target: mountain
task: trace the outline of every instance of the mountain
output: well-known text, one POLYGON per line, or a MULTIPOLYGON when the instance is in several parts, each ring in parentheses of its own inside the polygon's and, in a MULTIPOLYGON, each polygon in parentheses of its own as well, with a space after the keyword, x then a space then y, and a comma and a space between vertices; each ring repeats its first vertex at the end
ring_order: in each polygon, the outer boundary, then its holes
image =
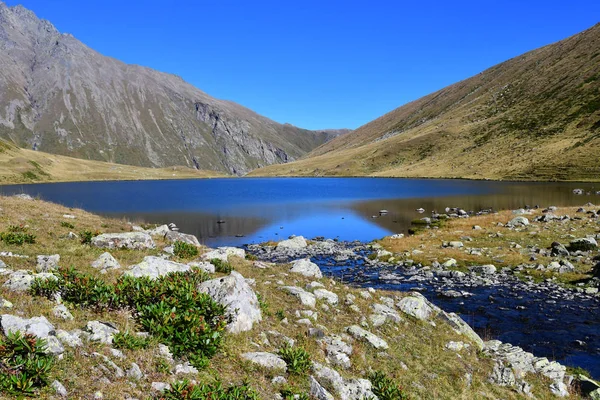
POLYGON ((129 65, 102 55, 86 46, 69 34, 60 33, 50 22, 37 18, 34 13, 20 6, 9 7, 0 1, 0 137, 26 148, 86 159, 153 167, 180 165, 235 174, 243 174, 255 168, 296 159, 335 136, 337 131, 311 131, 275 122, 235 103, 215 99, 184 81, 180 77, 135 65, 129 65))
POLYGON ((509 60, 466 80, 457 83, 396 109, 346 135, 338 137, 314 150, 302 160, 281 166, 268 167, 252 173, 258 175, 359 175, 421 177, 453 177, 533 180, 600 180, 600 23, 584 32, 509 60))

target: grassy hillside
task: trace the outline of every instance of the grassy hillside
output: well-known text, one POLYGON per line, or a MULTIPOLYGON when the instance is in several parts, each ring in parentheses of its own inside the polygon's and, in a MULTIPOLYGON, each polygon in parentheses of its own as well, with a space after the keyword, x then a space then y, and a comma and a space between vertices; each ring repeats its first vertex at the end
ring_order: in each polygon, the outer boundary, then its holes
POLYGON ((252 175, 301 175, 305 176, 334 175, 346 176, 357 175, 421 177, 453 177, 532 180, 600 180, 600 79, 600 23, 582 33, 507 61, 466 80, 452 85, 399 108, 359 128, 350 134, 339 137, 321 146, 300 161, 281 166, 273 166, 254 171, 252 175))
POLYGON ((69 181, 116 180, 172 179, 189 178, 202 178, 224 176, 221 172, 196 170, 187 167, 147 168, 78 159, 19 148, 0 140, 0 184, 69 181))

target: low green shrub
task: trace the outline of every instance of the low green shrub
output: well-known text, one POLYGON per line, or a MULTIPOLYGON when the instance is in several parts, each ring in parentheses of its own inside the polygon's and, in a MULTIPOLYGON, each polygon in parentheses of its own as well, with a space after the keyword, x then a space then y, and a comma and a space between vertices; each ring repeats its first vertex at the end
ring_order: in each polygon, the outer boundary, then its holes
POLYGON ((45 353, 46 343, 44 339, 39 339, 32 335, 17 333, 9 333, 7 336, 0 339, 0 392, 17 396, 28 395, 33 395, 37 389, 47 386, 49 382, 49 375, 54 365, 54 357, 45 353))
POLYGON ((289 374, 303 374, 307 373, 310 369, 312 364, 310 358, 310 354, 305 350, 301 347, 297 347, 285 346, 279 350, 279 354, 286 363, 289 374))
POLYGON ((12 232, 16 233, 20 232, 22 233, 27 232, 28 229, 29 228, 22 224, 18 225, 9 225, 7 230, 9 231, 7 232, 12 232))
POLYGON ((298 390, 289 385, 286 385, 285 387, 280 390, 280 394, 284 400, 309 400, 310 396, 306 393, 298 390))
POLYGON ((246 253, 245 258, 246 260, 251 261, 257 261, 259 258, 256 256, 250 253, 246 253))
MULTIPOLYGON (((83 307, 102 311, 106 310, 127 309, 131 310, 138 324, 155 338, 168 345, 172 353, 178 357, 185 357, 197 368, 205 367, 208 359, 214 355, 220 348, 225 328, 229 321, 225 316, 225 307, 213 301, 209 295, 198 291, 198 284, 208 279, 207 274, 198 269, 170 274, 153 280, 146 277, 138 278, 123 275, 114 285, 109 285, 101 279, 70 269, 59 269, 55 282, 35 280, 31 289, 31 294, 52 298, 59 292, 64 301, 83 307)), ((141 346, 130 337, 123 335, 120 339, 123 346, 141 346)))
POLYGON ((183 259, 190 259, 198 256, 199 252, 197 247, 193 245, 180 241, 175 241, 173 246, 174 254, 177 257, 183 259))
POLYGON ((233 268, 230 263, 217 258, 215 258, 210 260, 210 263, 214 265, 215 267, 215 271, 218 272, 228 274, 233 270, 233 268))
POLYGON ((386 374, 380 371, 376 371, 369 374, 368 377, 372 384, 372 392, 376 395, 378 399, 383 400, 408 400, 409 398, 395 382, 386 376, 386 374))
POLYGON ((263 297, 260 293, 256 293, 256 294, 262 314, 263 314, 266 316, 270 316, 271 314, 270 310, 269 309, 269 304, 265 301, 263 297))
POLYGON ((4 241, 8 245, 16 245, 20 246, 24 244, 35 244, 36 240, 36 236, 35 235, 23 232, 0 232, 0 240, 4 241))
POLYGON ((151 343, 151 341, 148 337, 144 337, 130 334, 128 331, 116 333, 113 337, 113 347, 119 349, 135 350, 144 349, 148 347, 151 343))
POLYGON ((83 244, 91 244, 92 238, 99 235, 102 234, 98 231, 93 232, 89 230, 85 230, 80 232, 81 242, 83 244))
POLYGON ((259 400, 258 394, 246 383, 239 385, 233 385, 226 388, 219 382, 208 384, 193 384, 188 380, 184 380, 178 382, 172 383, 170 389, 166 390, 156 398, 167 400, 205 400, 209 399, 220 400, 259 400))
POLYGON ((66 221, 62 221, 61 224, 61 226, 69 229, 73 229, 76 227, 73 224, 66 221))

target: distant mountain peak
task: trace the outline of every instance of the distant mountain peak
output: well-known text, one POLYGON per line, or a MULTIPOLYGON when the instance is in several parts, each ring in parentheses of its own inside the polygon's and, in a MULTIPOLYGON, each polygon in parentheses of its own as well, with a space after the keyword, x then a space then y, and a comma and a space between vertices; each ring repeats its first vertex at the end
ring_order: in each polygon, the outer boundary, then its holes
POLYGON ((89 48, 69 34, 62 34, 48 21, 39 18, 31 11, 21 6, 8 7, 0 0, 0 124, 0 137, 24 147, 81 158, 144 166, 184 165, 195 168, 242 174, 258 167, 295 160, 330 139, 331 135, 277 123, 233 102, 215 99, 184 81, 181 77, 135 65, 129 65, 112 58, 106 57, 89 48))

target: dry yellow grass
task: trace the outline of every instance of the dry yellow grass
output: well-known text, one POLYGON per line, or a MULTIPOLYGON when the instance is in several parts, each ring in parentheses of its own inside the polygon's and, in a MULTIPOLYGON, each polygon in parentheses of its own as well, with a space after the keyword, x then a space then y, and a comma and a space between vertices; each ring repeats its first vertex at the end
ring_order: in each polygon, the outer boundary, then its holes
POLYGON ((186 167, 178 166, 163 168, 148 168, 80 159, 18 148, 0 140, 0 184, 48 182, 85 181, 118 180, 140 180, 201 178, 222 177, 227 176, 221 172, 197 170, 186 167))
MULTIPOLYGON (((444 346, 449 341, 469 341, 440 321, 435 326, 407 317, 398 325, 388 324, 370 330, 388 341, 390 349, 383 355, 358 342, 353 342, 352 368, 341 372, 344 377, 365 377, 371 369, 382 370, 402 386, 411 399, 526 399, 513 390, 490 384, 487 380, 492 367, 492 360, 480 355, 473 346, 458 353, 446 350, 444 346), (467 383, 466 374, 472 375, 472 383, 467 383)), ((241 359, 240 354, 247 351, 277 351, 278 343, 269 336, 269 343, 264 342, 263 332, 276 331, 293 339, 310 353, 312 360, 326 364, 324 350, 316 340, 308 335, 308 327, 295 324, 297 312, 306 309, 294 297, 279 289, 280 283, 302 287, 314 280, 288 272, 287 266, 273 264, 267 269, 258 269, 249 260, 231 259, 233 267, 244 276, 255 280, 254 288, 263 301, 263 321, 251 331, 236 335, 227 335, 222 350, 211 361, 208 367, 192 378, 199 382, 212 382, 218 379, 227 384, 247 382, 265 399, 270 399, 281 387, 272 383, 273 373, 256 367, 241 359), (282 323, 280 316, 286 317, 290 323, 282 323)), ((131 230, 131 224, 124 220, 107 219, 76 209, 71 209, 38 200, 26 201, 12 197, 0 197, 0 232, 8 230, 9 225, 23 224, 38 238, 34 245, 12 246, 3 245, 2 249, 30 256, 26 259, 8 258, 2 259, 13 269, 35 269, 35 255, 60 253, 62 266, 70 266, 109 281, 116 279, 120 272, 103 275, 89 265, 102 251, 65 238, 69 230, 84 230, 118 232, 131 230), (64 221, 74 224, 74 229, 61 226, 64 221), (64 214, 75 215, 75 219, 65 219, 64 214)), ((160 368, 157 348, 124 352, 125 358, 121 360, 111 355, 106 345, 86 343, 83 347, 66 351, 64 358, 57 363, 53 376, 66 386, 72 398, 91 398, 94 392, 101 391, 106 399, 122 399, 128 396, 147 399, 151 382, 172 382, 175 378, 160 368), (91 356, 94 351, 107 355, 121 368, 126 369, 135 361, 147 375, 141 380, 133 383, 126 378, 110 377, 110 382, 104 382, 99 359, 91 356)), ((329 334, 342 334, 347 326, 358 324, 362 316, 368 315, 372 303, 380 301, 381 296, 396 298, 405 294, 397 292, 377 291, 371 300, 363 299, 359 293, 362 289, 348 286, 334 280, 324 278, 319 280, 327 289, 339 295, 340 304, 326 311, 320 301, 316 309, 318 316, 314 322, 329 334), (360 312, 354 311, 343 302, 346 294, 353 294, 360 312)), ((52 315, 53 302, 26 294, 14 294, 0 287, 1 296, 14 303, 14 309, 5 312, 27 317, 44 315, 59 329, 82 328, 88 320, 110 321, 123 330, 137 328, 128 312, 95 312, 70 306, 75 320, 64 321, 52 315)), ((112 254, 124 267, 139 262, 146 255, 157 254, 158 250, 137 251, 113 249, 112 254)), ((547 380, 529 374, 526 379, 533 384, 533 391, 537 399, 551 399, 547 380)), ((308 389, 308 376, 286 375, 291 386, 302 392, 308 389)), ((405 239, 406 247, 399 245, 393 249, 400 251, 421 243, 419 236, 405 239)), ((451 230, 465 229, 468 222, 461 220, 449 225, 451 230)), ((52 398, 52 389, 44 389, 41 398, 52 398)), ((157 240, 158 248, 166 244, 157 240)), ((486 217, 491 224, 495 217, 486 217)), ((0 276, 0 283, 7 278, 0 276)))

